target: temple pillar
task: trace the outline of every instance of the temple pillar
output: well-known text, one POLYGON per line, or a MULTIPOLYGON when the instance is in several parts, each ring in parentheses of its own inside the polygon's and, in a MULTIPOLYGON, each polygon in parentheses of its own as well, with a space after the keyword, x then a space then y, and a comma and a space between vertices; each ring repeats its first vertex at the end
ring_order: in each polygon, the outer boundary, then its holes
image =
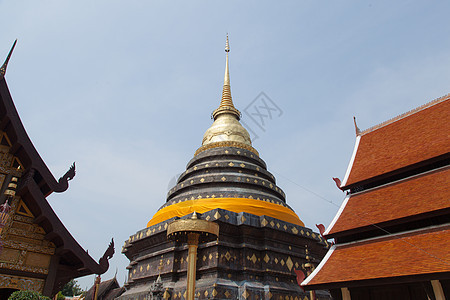
POLYGON ((190 219, 181 219, 174 221, 168 225, 167 232, 167 237, 172 240, 179 243, 187 243, 188 247, 188 260, 187 273, 186 296, 186 300, 194 300, 195 294, 196 272, 197 254, 197 250, 199 243, 203 243, 211 241, 215 239, 219 236, 219 224, 205 220, 198 219, 195 211, 190 219))
POLYGON ((348 288, 344 287, 345 288, 341 288, 342 298, 342 300, 351 300, 350 292, 348 288))
POLYGON ((53 289, 57 275, 57 270, 60 258, 60 256, 55 254, 51 257, 50 262, 48 273, 42 293, 44 295, 49 297, 53 296, 53 289))
POLYGON ((197 251, 199 238, 200 234, 198 233, 188 233, 188 259, 187 282, 187 300, 194 300, 195 291, 196 273, 197 251))
POLYGON ((439 280, 431 280, 431 285, 432 283, 433 290, 436 300, 445 300, 445 298, 441 283, 440 284, 439 280))

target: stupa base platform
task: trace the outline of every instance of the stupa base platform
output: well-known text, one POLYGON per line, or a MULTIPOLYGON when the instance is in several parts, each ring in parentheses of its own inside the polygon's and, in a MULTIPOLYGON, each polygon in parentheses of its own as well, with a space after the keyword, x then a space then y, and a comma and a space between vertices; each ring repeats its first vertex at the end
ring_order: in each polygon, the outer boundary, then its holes
MULTIPOLYGON (((307 258, 318 263, 326 251, 328 245, 319 234, 308 228, 265 216, 258 216, 247 213, 236 213, 221 209, 215 209, 197 216, 200 219, 217 222, 220 228, 219 239, 199 245, 197 255, 197 275, 195 297, 199 299, 269 299, 300 300, 309 299, 309 293, 304 291, 298 286, 295 271, 301 269, 307 258), (309 254, 305 253, 307 247, 309 254)), ((151 287, 160 274, 162 281, 162 294, 164 299, 182 300, 186 299, 187 254, 188 250, 186 245, 168 240, 166 236, 168 224, 175 220, 174 218, 137 232, 124 245, 123 252, 130 260, 128 281, 124 286, 128 289, 119 300, 146 299, 152 291, 151 287)), ((317 299, 331 299, 330 295, 324 292, 317 295, 317 299)), ((190 214, 182 218, 191 218, 190 214)))

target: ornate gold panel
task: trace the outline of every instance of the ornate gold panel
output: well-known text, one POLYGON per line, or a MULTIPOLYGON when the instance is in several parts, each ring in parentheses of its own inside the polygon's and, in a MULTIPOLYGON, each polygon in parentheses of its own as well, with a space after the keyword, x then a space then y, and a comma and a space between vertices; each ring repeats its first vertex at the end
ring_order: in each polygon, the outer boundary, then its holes
POLYGON ((20 229, 18 230, 32 231, 32 226, 29 224, 25 224, 27 223, 13 221, 12 225, 10 226, 13 228, 20 229))
MULTIPOLYGON (((11 210, 13 213, 8 220, 6 225, 2 233, 2 239, 4 250, 0 255, 0 269, 3 269, 3 274, 7 270, 14 270, 47 275, 51 257, 54 253, 55 245, 44 239, 45 231, 39 226, 33 223, 33 218, 31 213, 25 203, 19 197, 15 197, 11 204, 11 210)), ((13 286, 34 286, 33 290, 41 290, 40 281, 20 277, 14 278, 10 276, 8 279, 8 287, 17 288, 13 286)), ((28 288, 19 288, 23 290, 28 288)))
POLYGON ((28 253, 25 260, 25 264, 26 266, 30 266, 44 268, 48 268, 50 263, 50 260, 51 256, 46 254, 36 253, 32 252, 28 252, 28 253))
POLYGON ((21 277, 9 275, 0 275, 0 288, 8 288, 22 290, 29 290, 38 292, 42 292, 44 285, 44 280, 42 279, 29 278, 25 277, 21 277))
POLYGON ((2 262, 9 263, 16 263, 18 260, 20 255, 20 251, 18 250, 4 247, 1 252, 0 255, 0 263, 4 263, 2 262))

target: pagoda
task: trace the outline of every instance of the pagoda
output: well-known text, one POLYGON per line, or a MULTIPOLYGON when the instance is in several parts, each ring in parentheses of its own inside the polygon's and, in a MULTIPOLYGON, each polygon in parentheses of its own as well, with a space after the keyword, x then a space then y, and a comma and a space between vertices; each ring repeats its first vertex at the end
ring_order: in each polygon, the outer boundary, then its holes
POLYGON ((54 192, 59 193, 66 191, 69 186, 68 182, 75 176, 75 163, 58 181, 54 177, 32 143, 24 128, 14 104, 5 79, 6 68, 16 43, 15 42, 5 62, 0 69, 0 300, 7 299, 11 293, 17 290, 28 290, 42 293, 47 296, 53 296, 71 279, 92 274, 101 274, 107 271, 109 265, 108 260, 114 251, 112 244, 98 263, 82 248, 65 227, 48 202, 47 197, 54 192))
MULTIPOLYGON (((296 274, 308 260, 316 266, 325 253, 328 245, 320 235, 307 228, 286 202, 286 197, 281 188, 277 186, 275 178, 267 169, 266 164, 252 146, 250 135, 240 122, 241 114, 233 103, 231 95, 229 65, 229 45, 227 36, 225 73, 222 96, 219 106, 212 114, 214 121, 210 128, 206 130, 202 142, 174 187, 168 191, 166 202, 148 222, 147 227, 135 233, 125 242, 122 251, 130 261, 128 279, 125 285, 127 291, 118 299, 149 299, 155 282, 162 282, 162 297, 166 299, 183 300, 189 297, 187 289, 188 267, 188 248, 195 246, 197 251, 195 293, 195 299, 282 299, 299 300, 310 299, 309 293, 303 291, 297 283, 296 274), (198 219, 219 224, 218 235, 199 243, 189 244, 177 239, 177 235, 170 229, 180 220, 192 220, 191 224, 198 224, 198 219)), ((317 292, 317 299, 330 299, 329 293, 317 292)), ((182 228, 182 232, 201 231, 197 229, 182 228)))
POLYGON ((344 179, 340 187, 348 193, 334 219, 325 232, 325 238, 334 238, 336 242, 316 269, 302 284, 306 289, 329 289, 335 299, 367 299, 378 300, 435 299, 439 300, 450 299, 450 104, 450 94, 367 130, 361 132, 356 125, 356 141, 354 151, 344 179))

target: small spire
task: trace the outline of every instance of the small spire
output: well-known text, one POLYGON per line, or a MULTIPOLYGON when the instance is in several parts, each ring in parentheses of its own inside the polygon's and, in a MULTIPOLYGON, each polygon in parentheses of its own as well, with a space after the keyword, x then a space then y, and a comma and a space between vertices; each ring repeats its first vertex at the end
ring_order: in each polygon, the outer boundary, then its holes
MULTIPOLYGON (((229 55, 228 55, 230 51, 228 35, 227 33, 226 42, 225 50, 226 54, 226 64, 224 80, 224 86, 227 85, 229 86, 230 84, 229 67, 229 55)), ((231 102, 231 93, 230 94, 230 99, 229 99, 231 102)), ((222 95, 222 100, 223 102, 224 98, 222 95)), ((232 105, 233 105, 232 101, 231 104, 232 105)))
POLYGON ((355 131, 357 136, 359 136, 361 133, 361 131, 357 125, 356 121, 356 117, 355 116, 353 117, 354 121, 355 131))
POLYGON ((222 113, 229 113, 233 114, 237 117, 239 121, 241 113, 234 107, 231 95, 230 79, 229 70, 229 54, 230 50, 229 43, 228 34, 227 34, 225 50, 226 54, 226 63, 223 89, 221 101, 218 109, 213 112, 213 117, 215 120, 217 116, 222 113))
POLYGON ((0 69, 0 78, 1 80, 4 76, 6 72, 7 66, 13 51, 16 45, 17 41, 17 39, 16 39, 5 61, 0 69))

